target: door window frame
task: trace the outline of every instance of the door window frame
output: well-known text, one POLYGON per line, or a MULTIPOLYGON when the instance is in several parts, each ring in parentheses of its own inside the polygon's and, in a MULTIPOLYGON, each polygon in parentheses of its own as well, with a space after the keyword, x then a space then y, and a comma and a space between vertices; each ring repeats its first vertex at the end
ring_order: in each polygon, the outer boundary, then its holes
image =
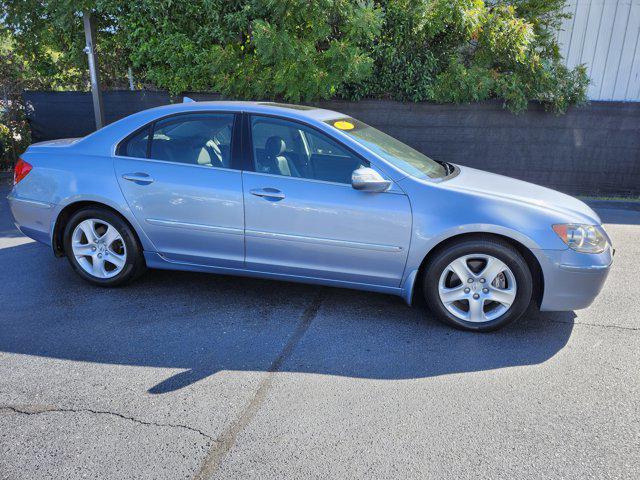
POLYGON ((118 142, 116 146, 114 156, 127 159, 138 159, 153 162, 159 162, 182 166, 229 171, 237 170, 239 171, 243 170, 243 157, 242 153, 243 145, 243 116, 242 112, 226 110, 197 110, 199 111, 179 112, 166 115, 157 118, 136 129, 118 142), (192 115, 202 115, 204 114, 212 114, 233 115, 230 150, 231 161, 230 168, 199 165, 168 160, 150 158, 151 144, 156 124, 169 118, 192 115), (145 157, 136 157, 123 154, 123 150, 129 140, 145 130, 148 130, 149 134, 147 141, 145 157))

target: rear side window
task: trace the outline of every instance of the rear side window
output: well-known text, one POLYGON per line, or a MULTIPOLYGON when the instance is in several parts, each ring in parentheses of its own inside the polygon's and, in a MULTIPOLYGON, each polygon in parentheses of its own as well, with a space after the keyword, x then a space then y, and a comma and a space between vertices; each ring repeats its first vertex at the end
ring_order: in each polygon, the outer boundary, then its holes
POLYGON ((150 128, 150 126, 148 126, 126 140, 118 148, 118 154, 124 156, 130 157, 145 158, 147 157, 147 152, 150 128))
POLYGON ((233 132, 234 113, 195 113, 168 117, 155 122, 149 127, 137 133, 128 139, 119 146, 118 153, 125 156, 154 159, 187 164, 221 168, 231 168, 231 144, 233 132))
POLYGON ((151 141, 149 158, 174 162, 222 168, 231 168, 231 138, 234 118, 234 114, 190 114, 177 117, 170 117, 156 122, 151 141))

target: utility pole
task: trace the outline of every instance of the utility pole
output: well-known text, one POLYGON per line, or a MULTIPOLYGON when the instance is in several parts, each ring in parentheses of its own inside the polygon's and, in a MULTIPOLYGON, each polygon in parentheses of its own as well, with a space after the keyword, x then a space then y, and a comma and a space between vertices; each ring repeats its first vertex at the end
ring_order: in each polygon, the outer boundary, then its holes
POLYGON ((132 68, 130 65, 128 68, 128 74, 129 88, 131 91, 135 90, 134 84, 134 80, 132 68))
POLYGON ((83 18, 86 42, 86 46, 84 50, 88 57, 94 113, 95 118, 96 130, 100 129, 105 125, 104 112, 102 97, 102 93, 100 87, 97 55, 95 49, 95 28, 89 11, 83 11, 83 18))

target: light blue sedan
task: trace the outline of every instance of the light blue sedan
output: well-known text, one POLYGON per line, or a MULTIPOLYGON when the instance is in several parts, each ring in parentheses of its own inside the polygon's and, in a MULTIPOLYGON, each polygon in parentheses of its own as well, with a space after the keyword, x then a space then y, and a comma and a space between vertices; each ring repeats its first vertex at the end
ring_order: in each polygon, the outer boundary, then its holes
POLYGON ((493 330, 519 318, 533 301, 542 310, 573 310, 587 307, 601 290, 612 262, 612 244, 597 215, 581 201, 546 188, 467 167, 435 161, 399 141, 355 119, 336 112, 311 107, 257 102, 188 102, 141 111, 85 137, 39 143, 30 146, 16 166, 14 184, 9 200, 16 225, 25 235, 51 246, 55 255, 67 257, 73 269, 86 281, 109 288, 129 282, 149 268, 186 270, 251 276, 359 289, 399 295, 411 304, 420 294, 438 318, 460 328, 481 331, 493 330))

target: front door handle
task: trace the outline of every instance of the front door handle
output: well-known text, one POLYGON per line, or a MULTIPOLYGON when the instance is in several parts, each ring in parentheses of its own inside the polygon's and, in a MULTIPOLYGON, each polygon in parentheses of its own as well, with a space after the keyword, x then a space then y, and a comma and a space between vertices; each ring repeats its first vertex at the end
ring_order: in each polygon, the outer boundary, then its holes
POLYGON ((140 184, 149 184, 154 182, 154 179, 146 173, 139 172, 134 173, 124 174, 122 176, 123 179, 134 182, 140 184))
POLYGON ((272 199, 278 199, 280 200, 285 198, 285 194, 279 190, 274 188, 268 188, 256 189, 250 190, 250 193, 256 196, 269 198, 272 199))

